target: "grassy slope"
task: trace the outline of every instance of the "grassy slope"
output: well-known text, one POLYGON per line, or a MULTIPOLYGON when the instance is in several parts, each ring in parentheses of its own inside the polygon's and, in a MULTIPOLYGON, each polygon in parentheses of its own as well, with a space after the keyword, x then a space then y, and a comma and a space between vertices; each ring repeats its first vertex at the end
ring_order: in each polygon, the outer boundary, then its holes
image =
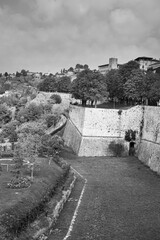
MULTIPOLYGON (((35 171, 34 174, 34 181, 31 187, 22 189, 14 189, 6 188, 7 182, 11 179, 12 175, 10 172, 3 171, 0 176, 0 212, 3 211, 9 207, 14 206, 14 204, 22 200, 22 199, 27 198, 28 195, 32 194, 35 189, 40 190, 42 189, 38 189, 40 186, 40 182, 42 186, 44 182, 52 182, 53 187, 55 183, 56 186, 56 184, 58 179, 61 175, 62 173, 62 169, 57 165, 53 162, 52 161, 50 167, 47 162, 47 165, 46 163, 47 159, 41 159, 40 168, 40 170, 35 171)), ((24 175, 28 175, 30 174, 25 172, 24 175)))

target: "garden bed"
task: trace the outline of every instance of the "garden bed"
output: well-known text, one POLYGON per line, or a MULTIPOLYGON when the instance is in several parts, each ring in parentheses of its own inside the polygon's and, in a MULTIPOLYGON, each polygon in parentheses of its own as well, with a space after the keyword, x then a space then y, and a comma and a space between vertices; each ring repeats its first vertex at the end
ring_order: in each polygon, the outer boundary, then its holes
MULTIPOLYGON (((34 172, 34 180, 30 187, 17 189, 7 188, 7 184, 10 180, 13 175, 9 172, 2 172, 0 176, 0 231, 1 239, 6 240, 14 239, 14 237, 19 235, 21 231, 25 229, 30 222, 34 221, 39 214, 44 210, 45 205, 54 194, 57 187, 64 179, 68 173, 69 169, 69 166, 63 166, 63 168, 58 166, 53 160, 49 166, 46 158, 41 158, 40 161, 38 170, 34 172)), ((28 172, 23 170, 23 176, 27 177, 28 172)))

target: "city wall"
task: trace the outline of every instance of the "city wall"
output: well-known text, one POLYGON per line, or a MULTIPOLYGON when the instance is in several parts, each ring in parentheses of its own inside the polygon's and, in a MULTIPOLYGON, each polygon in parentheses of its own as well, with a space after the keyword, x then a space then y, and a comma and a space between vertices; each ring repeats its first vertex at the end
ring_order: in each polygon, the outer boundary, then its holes
POLYGON ((158 107, 152 107, 148 106, 144 108, 143 125, 142 138, 139 147, 137 157, 138 155, 139 160, 140 160, 148 166, 154 171, 160 173, 160 108, 158 107))
POLYGON ((113 141, 122 143, 125 148, 124 156, 128 155, 129 143, 125 141, 125 131, 131 129, 137 131, 136 138, 135 151, 136 149, 136 155, 139 159, 141 161, 148 166, 154 171, 160 173, 160 108, 158 107, 145 106, 145 107, 140 106, 136 106, 129 109, 120 111, 115 109, 101 109, 85 108, 74 106, 70 106, 70 117, 66 126, 64 134, 64 139, 67 145, 71 147, 79 156, 113 156, 113 154, 109 149, 109 144, 113 141))
POLYGON ((124 140, 125 132, 130 129, 137 131, 137 137, 139 134, 140 125, 142 117, 142 107, 138 106, 132 108, 128 110, 124 110, 120 111, 116 109, 108 109, 86 108, 74 106, 70 106, 70 116, 63 136, 66 143, 69 146, 80 156, 113 156, 113 152, 109 151, 109 145, 113 140, 117 143, 123 143, 125 150, 123 154, 128 156, 129 143, 124 140), (78 138, 78 140, 74 141, 72 140, 78 138))

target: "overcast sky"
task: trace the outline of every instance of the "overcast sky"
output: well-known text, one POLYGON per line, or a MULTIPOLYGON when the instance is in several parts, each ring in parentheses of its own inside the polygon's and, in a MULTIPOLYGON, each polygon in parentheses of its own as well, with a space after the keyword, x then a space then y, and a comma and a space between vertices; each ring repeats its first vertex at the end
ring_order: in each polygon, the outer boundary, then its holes
POLYGON ((0 0, 0 72, 15 72, 24 69, 32 71, 52 72, 54 73, 64 68, 74 67, 77 63, 89 65, 91 69, 97 69, 99 65, 108 63, 109 57, 117 57, 119 63, 123 63, 140 56, 147 56, 160 59, 160 0, 0 0))

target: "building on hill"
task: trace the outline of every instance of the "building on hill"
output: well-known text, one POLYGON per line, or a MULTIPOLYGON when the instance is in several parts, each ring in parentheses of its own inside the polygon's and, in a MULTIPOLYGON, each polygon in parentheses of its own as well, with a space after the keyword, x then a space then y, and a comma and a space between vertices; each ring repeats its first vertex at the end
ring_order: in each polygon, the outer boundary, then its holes
POLYGON ((77 72, 71 71, 67 70, 69 71, 67 71, 64 73, 56 73, 55 76, 57 78, 65 77, 66 76, 70 78, 71 79, 71 83, 77 76, 77 72))
POLYGON ((118 64, 118 59, 116 58, 109 58, 109 64, 99 65, 98 68, 99 72, 104 75, 109 71, 113 69, 119 69, 120 64, 118 64))
POLYGON ((147 57, 143 56, 144 57, 139 57, 134 60, 135 61, 138 63, 139 63, 140 67, 141 70, 146 71, 147 71, 150 66, 150 65, 158 63, 160 63, 160 61, 151 57, 147 57))
POLYGON ((155 73, 156 73, 160 74, 160 60, 159 62, 149 65, 148 70, 150 70, 154 72, 155 73))

